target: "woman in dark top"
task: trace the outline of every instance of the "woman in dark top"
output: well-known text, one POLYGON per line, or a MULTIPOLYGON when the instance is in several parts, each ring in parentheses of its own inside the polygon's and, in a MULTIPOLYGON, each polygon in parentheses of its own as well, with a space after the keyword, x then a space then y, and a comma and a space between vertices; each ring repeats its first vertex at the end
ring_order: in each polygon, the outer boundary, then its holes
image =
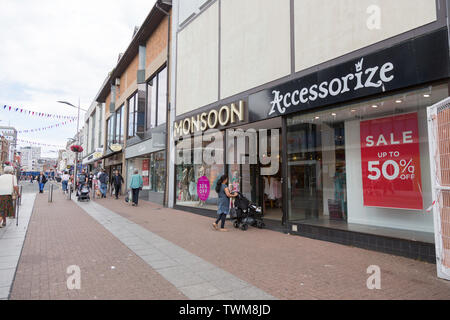
POLYGON ((216 187, 216 191, 219 195, 218 204, 218 208, 217 215, 218 213, 218 218, 214 224, 213 222, 213 227, 215 230, 219 230, 218 224, 221 220, 221 226, 220 231, 225 232, 229 231, 225 227, 226 217, 230 210, 230 198, 234 198, 238 196, 235 193, 231 194, 227 185, 228 183, 228 175, 223 175, 218 181, 216 187))

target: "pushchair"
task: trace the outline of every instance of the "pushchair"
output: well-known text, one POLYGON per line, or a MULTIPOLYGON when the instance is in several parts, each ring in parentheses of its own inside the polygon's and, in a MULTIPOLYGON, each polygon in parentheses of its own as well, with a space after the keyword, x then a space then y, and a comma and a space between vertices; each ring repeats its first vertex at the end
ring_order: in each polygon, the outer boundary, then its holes
POLYGON ((234 220, 233 226, 237 229, 239 228, 244 231, 248 230, 249 225, 250 226, 256 227, 262 230, 265 226, 262 216, 262 208, 257 206, 249 201, 245 196, 238 192, 238 196, 235 198, 234 205, 234 220))
POLYGON ((78 201, 86 201, 86 202, 90 201, 90 189, 88 184, 83 184, 79 187, 78 194, 78 201))

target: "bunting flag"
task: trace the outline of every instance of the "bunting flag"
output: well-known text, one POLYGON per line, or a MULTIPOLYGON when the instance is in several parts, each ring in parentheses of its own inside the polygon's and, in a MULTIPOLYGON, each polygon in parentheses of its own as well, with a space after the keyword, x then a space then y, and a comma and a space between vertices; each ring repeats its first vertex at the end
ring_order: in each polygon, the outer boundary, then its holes
POLYGON ((13 112, 24 115, 29 116, 33 116, 43 118, 66 119, 75 120, 78 118, 75 116, 67 116, 52 114, 38 112, 32 111, 19 107, 14 107, 6 105, 4 105, 2 109, 1 107, 0 110, 4 111, 13 112))
POLYGON ((74 120, 72 119, 61 123, 55 124, 54 125, 42 128, 32 129, 24 130, 16 132, 18 133, 34 133, 56 128, 64 126, 74 122, 74 120))
POLYGON ((16 140, 19 142, 20 142, 28 144, 41 146, 50 147, 55 147, 63 149, 67 148, 65 146, 57 145, 48 144, 37 142, 30 141, 19 139, 16 140))

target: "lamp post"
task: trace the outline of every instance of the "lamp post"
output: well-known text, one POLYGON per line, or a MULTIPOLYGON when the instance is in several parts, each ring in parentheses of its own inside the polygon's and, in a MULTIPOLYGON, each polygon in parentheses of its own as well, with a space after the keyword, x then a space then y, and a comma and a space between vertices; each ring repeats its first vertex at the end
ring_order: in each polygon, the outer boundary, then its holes
MULTIPOLYGON (((76 133, 77 138, 77 142, 78 146, 80 143, 79 126, 80 114, 80 110, 87 112, 87 110, 81 109, 80 106, 80 98, 78 102, 78 107, 66 101, 56 101, 59 103, 67 105, 74 108, 78 109, 77 124, 77 135, 76 133)), ((76 153, 75 163, 74 178, 75 186, 75 190, 77 187, 77 177, 78 157, 78 153, 76 153)))

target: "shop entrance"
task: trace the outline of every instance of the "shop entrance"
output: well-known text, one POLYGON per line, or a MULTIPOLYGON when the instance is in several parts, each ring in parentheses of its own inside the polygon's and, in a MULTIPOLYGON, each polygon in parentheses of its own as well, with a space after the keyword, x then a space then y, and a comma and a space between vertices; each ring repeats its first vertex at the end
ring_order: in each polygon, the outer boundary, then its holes
POLYGON ((343 121, 333 123, 291 123, 288 132, 288 171, 289 183, 288 187, 290 220, 310 222, 319 221, 347 221, 347 204, 345 162, 345 133, 343 121))
MULTIPOLYGON (((242 128, 243 130, 254 129, 258 132, 260 128, 268 130, 268 157, 272 156, 272 149, 270 135, 270 130, 274 129, 279 131, 279 149, 280 153, 277 157, 278 165, 278 170, 275 174, 268 176, 262 176, 262 170, 263 166, 260 161, 258 152, 258 164, 249 164, 248 151, 247 152, 245 164, 237 165, 229 165, 230 189, 239 191, 253 203, 262 207, 264 219, 282 222, 284 210, 283 192, 282 159, 282 139, 281 118, 277 118, 250 125, 251 127, 246 126, 242 128)), ((257 133, 257 139, 258 147, 260 142, 260 135, 257 133)))

